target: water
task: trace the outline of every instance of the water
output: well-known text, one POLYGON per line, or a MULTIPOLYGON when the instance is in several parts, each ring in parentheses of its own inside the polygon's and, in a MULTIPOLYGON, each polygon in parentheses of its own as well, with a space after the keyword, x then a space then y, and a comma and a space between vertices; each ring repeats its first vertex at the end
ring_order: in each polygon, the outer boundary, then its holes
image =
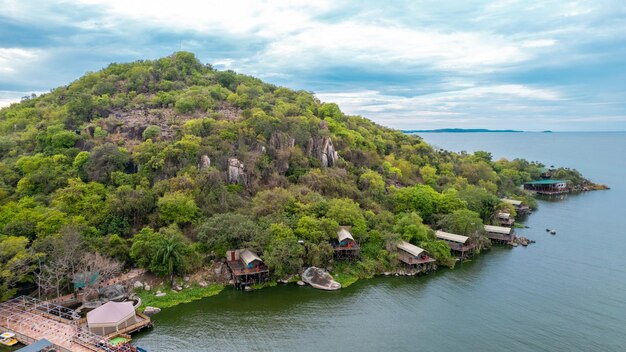
POLYGON ((294 351, 435 351, 624 351, 626 347, 626 206, 626 133, 534 133, 488 134, 422 134, 426 141, 449 150, 488 150, 496 156, 519 157, 576 168, 595 181, 610 185, 612 190, 565 196, 558 200, 540 200, 540 209, 525 222, 531 228, 516 230, 519 234, 536 240, 537 244, 512 249, 496 248, 453 270, 441 270, 426 277, 414 278, 378 278, 359 282, 337 292, 321 292, 308 287, 280 286, 249 293, 226 290, 218 296, 164 310, 153 318, 157 327, 136 337, 137 344, 151 351, 294 351), (545 228, 555 228, 558 232, 556 236, 547 235, 545 228))

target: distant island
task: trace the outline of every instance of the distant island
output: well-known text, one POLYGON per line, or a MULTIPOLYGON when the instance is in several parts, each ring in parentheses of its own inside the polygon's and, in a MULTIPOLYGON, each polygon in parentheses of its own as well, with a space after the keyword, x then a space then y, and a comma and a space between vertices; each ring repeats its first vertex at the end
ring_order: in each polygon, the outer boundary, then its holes
POLYGON ((514 133, 525 132, 520 130, 502 130, 480 129, 473 129, 451 128, 446 128, 442 129, 418 130, 402 130, 402 132, 407 133, 426 133, 424 132, 431 133, 478 133, 482 132, 497 133, 514 133))

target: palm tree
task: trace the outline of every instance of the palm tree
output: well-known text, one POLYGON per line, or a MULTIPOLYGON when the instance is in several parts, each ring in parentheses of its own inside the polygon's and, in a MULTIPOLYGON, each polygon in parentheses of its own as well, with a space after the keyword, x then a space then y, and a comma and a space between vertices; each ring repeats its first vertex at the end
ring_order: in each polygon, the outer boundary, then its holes
POLYGON ((184 244, 179 236, 172 236, 167 238, 163 239, 156 254, 156 258, 166 269, 166 275, 170 276, 171 285, 174 286, 174 274, 181 267, 184 250, 184 244))

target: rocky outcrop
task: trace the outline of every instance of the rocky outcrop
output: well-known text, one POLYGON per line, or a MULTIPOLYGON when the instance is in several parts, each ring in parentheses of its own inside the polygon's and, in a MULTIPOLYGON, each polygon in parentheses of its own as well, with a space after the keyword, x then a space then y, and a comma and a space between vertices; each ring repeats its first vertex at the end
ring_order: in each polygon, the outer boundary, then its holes
POLYGON ((229 158, 228 163, 228 171, 227 169, 228 182, 233 183, 245 183, 245 179, 244 164, 236 158, 229 158))
POLYGON ((339 156, 333 145, 331 138, 326 136, 318 136, 310 138, 307 148, 307 154, 319 160, 322 167, 331 167, 335 165, 339 158, 339 156))
POLYGON ((206 155, 202 155, 200 159, 199 165, 199 169, 204 171, 205 170, 209 169, 210 165, 211 167, 211 162, 209 157, 206 155))
POLYGON ((274 132, 271 136, 269 141, 269 145, 272 151, 277 151, 292 148, 295 146, 295 139, 287 134, 280 132, 274 132))
POLYGON ((309 267, 303 272, 302 277, 302 281, 310 285, 315 288, 325 290, 337 290, 341 288, 341 284, 335 281, 333 277, 329 273, 324 270, 320 268, 314 267, 309 267))

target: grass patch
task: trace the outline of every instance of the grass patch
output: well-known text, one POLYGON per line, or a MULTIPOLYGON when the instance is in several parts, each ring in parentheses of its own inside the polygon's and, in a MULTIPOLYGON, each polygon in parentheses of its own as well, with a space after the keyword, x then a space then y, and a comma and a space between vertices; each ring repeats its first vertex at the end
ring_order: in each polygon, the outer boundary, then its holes
POLYGON ((277 282, 274 280, 269 280, 262 283, 256 283, 258 284, 249 285, 255 290, 260 289, 268 287, 272 287, 277 286, 277 282))
POLYGON ((136 293, 142 300, 142 304, 141 309, 150 306, 161 308, 161 309, 168 308, 181 304, 190 302, 219 294, 224 289, 224 285, 215 284, 204 287, 194 287, 185 289, 178 293, 176 293, 170 290, 162 290, 167 294, 162 297, 155 297, 155 290, 151 291, 137 290, 136 293))
POLYGON ((371 278, 373 275, 363 268, 365 267, 358 262, 342 262, 338 263, 335 263, 333 270, 331 274, 335 280, 341 284, 342 288, 346 288, 361 279, 371 278))
POLYGON ((333 275, 334 280, 341 284, 342 288, 346 288, 354 283, 359 280, 359 277, 350 273, 337 273, 333 275))

